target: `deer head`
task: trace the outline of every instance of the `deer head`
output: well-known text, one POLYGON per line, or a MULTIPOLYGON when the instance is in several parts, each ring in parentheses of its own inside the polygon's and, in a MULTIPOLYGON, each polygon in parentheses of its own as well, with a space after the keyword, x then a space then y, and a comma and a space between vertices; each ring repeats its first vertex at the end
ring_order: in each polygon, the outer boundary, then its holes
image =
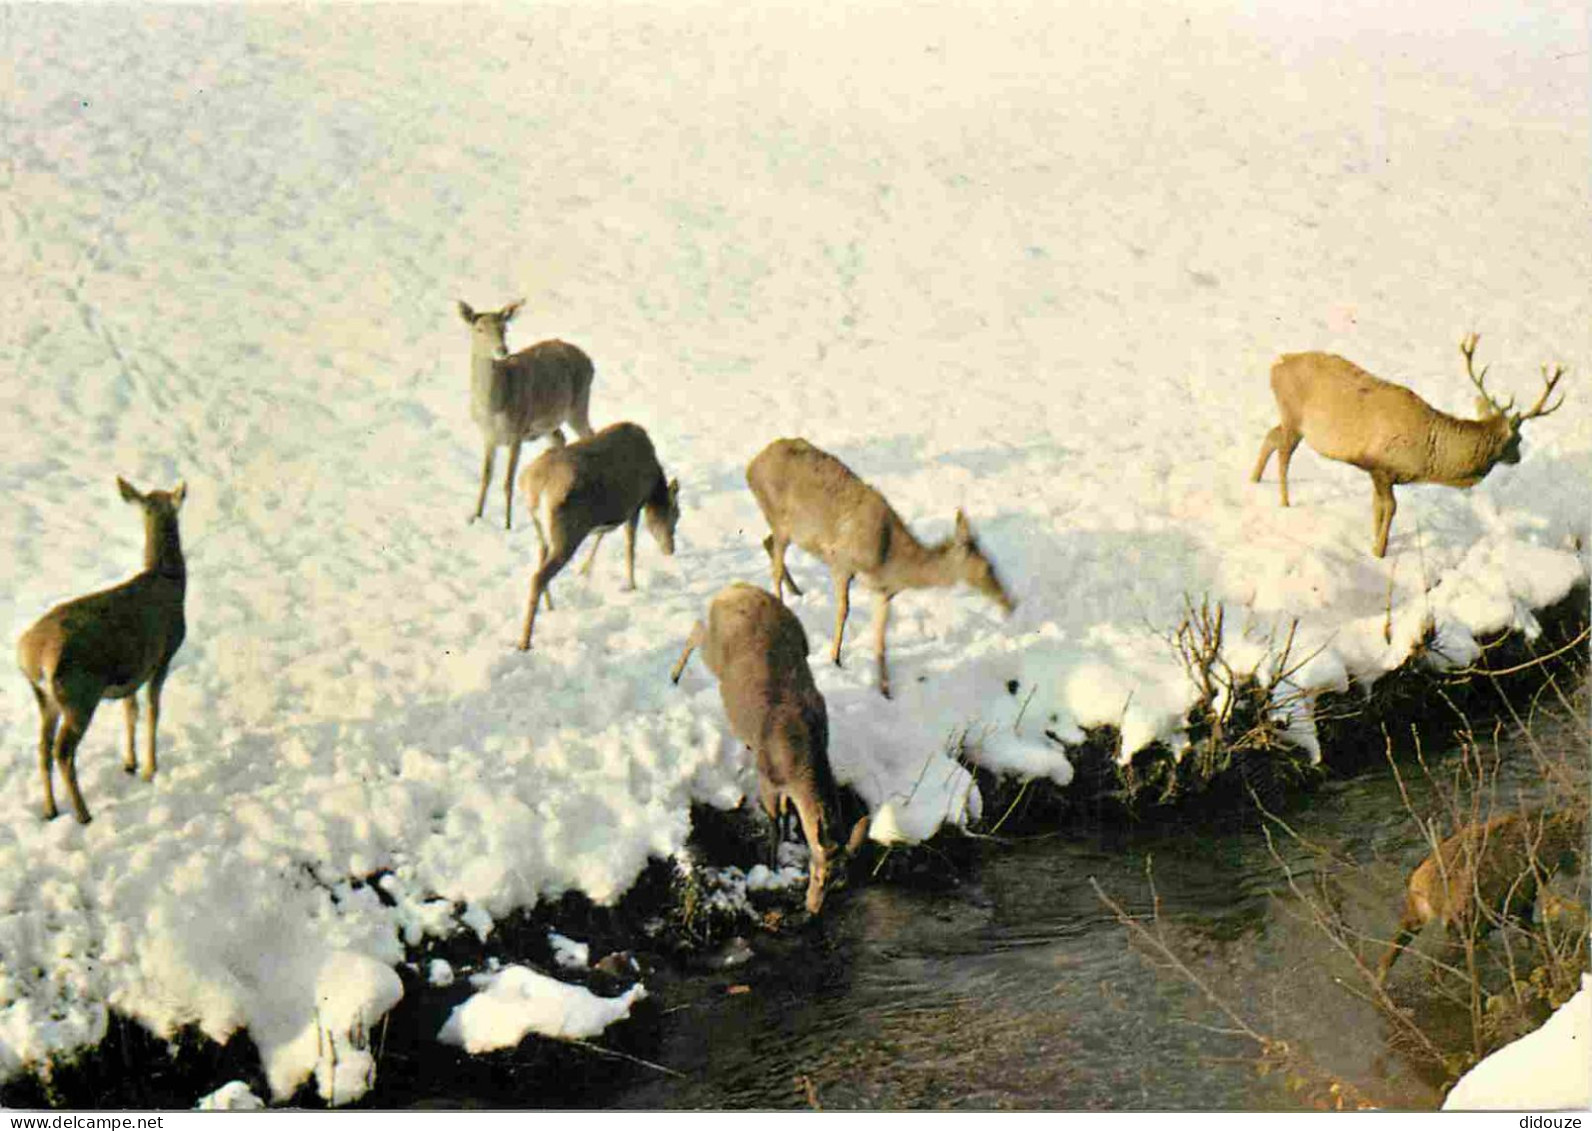
POLYGON ((1010 614, 1016 606, 1004 588, 992 564, 982 553, 970 524, 962 510, 956 512, 954 533, 948 545, 949 555, 955 563, 960 579, 998 604, 1004 613, 1010 614))
POLYGON ((462 319, 470 326, 478 346, 483 346, 490 356, 500 359, 508 357, 505 328, 525 302, 522 298, 497 311, 475 312, 465 301, 459 300, 457 306, 462 319))
POLYGON ((1513 412, 1514 397, 1500 405, 1485 388, 1485 379, 1490 366, 1484 366, 1479 375, 1474 368, 1474 354, 1480 335, 1473 332, 1461 342, 1460 349, 1465 360, 1467 375, 1478 391, 1476 405, 1480 418, 1485 421, 1495 421, 1505 438, 1498 461, 1509 464, 1518 464, 1521 458, 1521 426, 1527 421, 1548 415, 1558 410, 1564 402, 1563 394, 1550 406, 1547 402, 1567 370, 1557 364, 1550 376, 1546 364, 1541 367, 1544 387, 1537 401, 1525 412, 1513 412))

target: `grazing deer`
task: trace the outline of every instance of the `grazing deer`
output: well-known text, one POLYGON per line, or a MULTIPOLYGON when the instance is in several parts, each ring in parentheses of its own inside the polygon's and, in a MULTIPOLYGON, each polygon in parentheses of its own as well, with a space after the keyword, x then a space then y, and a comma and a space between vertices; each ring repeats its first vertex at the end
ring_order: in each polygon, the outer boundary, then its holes
POLYGON ((40 712, 39 765, 44 794, 44 816, 47 821, 57 816, 52 779, 52 759, 59 766, 77 821, 85 825, 92 819, 80 793, 75 770, 75 753, 101 699, 124 699, 126 731, 125 770, 135 771, 136 691, 147 683, 146 754, 141 777, 147 782, 155 776, 160 693, 172 659, 185 638, 184 602, 186 575, 177 517, 186 493, 185 486, 142 494, 121 478, 116 479, 122 498, 143 508, 145 526, 144 570, 120 585, 55 606, 20 637, 17 652, 19 666, 33 690, 40 712))
POLYGON ((1483 479, 1497 462, 1517 464, 1521 457, 1521 424, 1557 411, 1564 397, 1547 408, 1546 403, 1565 371, 1560 365, 1550 377, 1543 366, 1545 387, 1535 406, 1523 413, 1510 412, 1514 402, 1500 406, 1485 390, 1486 366, 1478 376, 1472 362, 1479 335, 1472 334, 1460 344, 1468 375, 1478 391, 1479 420, 1460 419, 1438 411, 1407 388, 1376 378, 1340 356, 1316 352, 1284 355, 1273 366, 1270 379, 1282 421, 1268 432, 1250 480, 1258 483, 1273 452, 1277 452, 1282 506, 1289 506, 1287 475, 1292 455, 1302 437, 1322 456, 1357 466, 1371 474, 1373 489, 1373 554, 1383 558, 1396 507, 1394 485, 1426 482, 1468 489, 1483 479))
POLYGON ((854 576, 876 592, 875 643, 880 693, 890 697, 885 639, 890 601, 902 590, 967 583, 996 602, 1008 614, 1015 606, 978 544, 962 511, 956 511, 954 537, 930 547, 920 543, 882 495, 837 459, 802 439, 779 439, 771 443, 748 464, 746 479, 772 532, 763 542, 770 558, 775 593, 782 599, 785 583, 799 596, 801 591, 785 567, 786 549, 792 542, 829 564, 838 604, 830 659, 839 666, 844 626, 849 613, 849 589, 854 576))
POLYGON ((806 908, 812 915, 820 911, 829 877, 861 845, 870 824, 866 815, 856 823, 844 847, 832 839, 840 821, 838 793, 827 754, 828 732, 826 704, 815 685, 807 660, 808 642, 799 620, 774 595, 753 586, 737 582, 720 591, 710 604, 707 620, 696 622, 670 677, 677 684, 692 652, 700 646, 705 663, 717 679, 732 733, 753 751, 758 774, 760 803, 771 822, 771 854, 776 865, 780 818, 788 801, 795 806, 810 853, 806 908))
POLYGON ((553 607, 548 587, 590 531, 598 534, 581 573, 588 574, 604 533, 625 525, 627 589, 635 589, 634 566, 636 528, 644 511, 648 529, 666 556, 674 553, 674 532, 679 518, 679 480, 666 481, 650 439, 642 427, 626 422, 613 424, 586 439, 545 451, 522 473, 521 488, 531 512, 540 547, 520 649, 529 650, 539 602, 545 600, 549 611, 553 607))
POLYGON ((1441 921, 1451 934, 1480 938, 1505 916, 1525 921, 1531 919, 1541 883, 1557 869, 1574 866, 1585 845, 1587 824, 1585 814, 1563 813, 1547 814, 1541 811, 1525 814, 1517 812, 1485 822, 1471 823, 1446 839, 1413 870, 1408 881, 1404 907, 1394 939, 1378 965, 1377 978, 1382 982, 1406 945, 1431 921, 1441 921))
POLYGON ((566 442, 559 426, 567 421, 582 439, 593 434, 587 415, 594 369, 590 358, 576 346, 557 340, 542 341, 510 356, 506 347, 505 329, 524 303, 521 299, 497 311, 477 312, 460 300, 458 312, 471 329, 471 414, 481 431, 485 445, 478 502, 472 520, 482 518, 497 446, 509 447, 509 464, 505 480, 505 529, 511 528, 513 487, 522 443, 550 432, 553 444, 559 448, 566 442))

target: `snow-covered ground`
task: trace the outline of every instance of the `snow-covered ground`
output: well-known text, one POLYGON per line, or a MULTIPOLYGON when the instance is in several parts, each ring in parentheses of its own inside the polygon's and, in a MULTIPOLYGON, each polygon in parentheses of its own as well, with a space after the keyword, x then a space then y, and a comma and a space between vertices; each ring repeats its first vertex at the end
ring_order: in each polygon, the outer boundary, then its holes
POLYGON ((1536 1030, 1489 1055, 1462 1077, 1445 1098, 1443 1110, 1547 1109, 1586 1110, 1592 1102, 1592 976, 1583 974, 1581 989, 1536 1030))
MULTIPOLYGON (((1009 619, 969 592, 910 593, 895 602, 890 644, 897 699, 876 696, 860 600, 844 669, 814 663, 831 711, 834 765, 880 812, 875 834, 918 838, 977 809, 972 781, 943 751, 970 727, 994 764, 1066 780, 1071 770, 1042 733, 1113 721, 1133 746, 1175 736, 1191 692, 1165 638, 1189 595, 1224 602, 1234 657, 1262 660, 1265 640, 1297 615, 1301 681, 1325 687, 1395 667, 1431 617, 1444 650, 1462 660, 1473 634, 1517 627, 1587 574, 1589 423, 1587 14, 1578 3, 1429 5, 938 3, 900 5, 557 4, 514 6, 0 6, 0 407, 7 425, 0 451, 0 616, 14 638, 51 604, 127 577, 140 563, 141 530, 112 477, 147 488, 187 480, 188 633, 162 700, 162 771, 152 786, 121 774, 119 709, 103 709, 78 758, 93 825, 40 821, 33 701, 19 676, 0 695, 0 1075, 100 1038, 111 1006, 161 1031, 193 1021, 218 1038, 247 1026, 279 1097, 318 1070, 323 1095, 357 1093, 360 1037, 396 999, 403 946, 574 888, 608 901, 686 838, 690 800, 733 805, 750 781, 702 666, 673 688, 666 674, 692 623, 723 584, 768 576, 744 464, 773 437, 806 435, 880 487, 925 539, 945 536, 964 507, 1020 606, 1009 619), (481 452, 468 413, 467 335, 453 302, 489 309, 523 295, 512 345, 559 335, 596 359, 592 419, 642 422, 683 487, 678 553, 668 560, 642 535, 636 592, 621 592, 622 551, 611 538, 591 578, 563 574, 530 654, 514 651, 535 549, 527 521, 468 524, 481 452), (1289 511, 1247 476, 1274 412, 1265 375, 1281 351, 1335 350, 1459 413, 1472 402, 1456 343, 1474 328, 1498 391, 1534 398, 1543 361, 1571 365, 1566 409, 1527 428, 1525 458, 1470 491, 1405 487, 1386 560, 1371 558, 1368 477, 1300 450, 1289 511), (394 908, 351 881, 380 872, 394 908)), ((824 569, 793 554, 815 656, 829 645, 833 603, 824 569)))

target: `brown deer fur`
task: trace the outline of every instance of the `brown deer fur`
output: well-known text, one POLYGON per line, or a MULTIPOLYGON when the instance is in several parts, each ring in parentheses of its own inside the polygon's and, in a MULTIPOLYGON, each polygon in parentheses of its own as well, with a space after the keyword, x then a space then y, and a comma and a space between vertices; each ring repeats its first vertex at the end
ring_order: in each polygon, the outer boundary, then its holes
POLYGON ((142 776, 147 782, 155 776, 160 694, 170 663, 185 637, 184 603, 186 576, 177 516, 186 494, 185 486, 142 494, 124 480, 116 480, 123 498, 142 507, 145 527, 144 570, 122 584, 55 606, 21 636, 17 648, 18 663, 34 694, 40 713, 39 766, 44 795, 44 818, 57 816, 52 779, 52 762, 59 767, 77 820, 85 825, 91 818, 80 791, 75 771, 75 753, 101 699, 124 699, 126 738, 124 769, 135 771, 136 692, 147 683, 146 750, 142 776))
POLYGON ((543 452, 521 475, 521 489, 531 513, 540 546, 539 565, 534 575, 520 649, 530 649, 539 600, 544 599, 551 611, 550 583, 575 552, 588 533, 598 534, 582 572, 588 572, 603 534, 621 525, 625 526, 627 589, 635 589, 634 568, 636 528, 644 512, 649 530, 666 556, 674 553, 674 533, 679 517, 678 480, 666 482, 648 434, 637 424, 622 422, 608 427, 584 440, 543 452))
POLYGON ((1514 813, 1466 826, 1447 838, 1412 871, 1408 881, 1403 911, 1393 941, 1378 965, 1378 980, 1384 979, 1406 945, 1433 920, 1443 923, 1450 933, 1480 938, 1505 916, 1530 920, 1541 883, 1559 868, 1573 865, 1585 848, 1587 824, 1583 814, 1514 813))
POLYGON ((963 513, 956 512, 954 537, 930 547, 920 543, 882 495, 837 459, 802 439, 780 439, 769 444, 748 464, 746 479, 772 531, 763 543, 770 556, 774 591, 782 599, 785 583, 800 596, 800 591, 784 565, 787 548, 792 542, 825 561, 831 570, 837 605, 831 660, 839 665, 845 623, 849 613, 849 589, 854 576, 876 592, 875 641, 880 694, 890 696, 885 640, 890 601, 902 590, 966 583, 994 600, 1008 614, 1014 607, 989 560, 984 556, 963 513))
POLYGON ((594 370, 590 358, 576 346, 557 340, 543 341, 510 355, 506 345, 506 327, 522 307, 523 299, 497 311, 477 312, 460 300, 457 306, 472 335, 471 378, 471 413, 483 436, 484 452, 478 503, 472 519, 481 518, 493 469, 496 447, 508 446, 509 464, 505 479, 505 528, 511 527, 513 490, 522 443, 550 432, 554 446, 563 446, 565 439, 559 426, 567 421, 583 439, 593 434, 587 413, 594 370))
MULTIPOLYGON (((1542 408, 1563 370, 1554 373, 1536 407, 1526 413, 1514 413, 1492 401, 1483 384, 1485 373, 1470 376, 1483 395, 1477 400, 1482 416, 1474 420, 1455 418, 1432 407, 1409 389, 1380 379, 1339 356, 1316 352, 1284 355, 1272 366, 1271 383, 1281 419, 1267 434, 1250 479, 1258 483, 1273 452, 1277 453, 1281 504, 1289 506, 1288 471, 1293 453, 1302 438, 1322 456, 1358 467, 1370 474, 1373 487, 1373 554, 1384 557, 1396 506, 1393 489, 1397 484, 1430 483, 1465 488, 1475 485, 1498 463, 1517 464, 1521 457, 1520 424, 1558 409, 1542 408)), ((1476 340, 1473 335, 1461 346, 1469 369, 1476 340)))
POLYGON ((838 820, 838 792, 827 755, 828 729, 826 703, 817 689, 807 662, 808 642, 799 620, 774 595, 750 585, 738 582, 722 590, 711 603, 706 621, 696 623, 670 677, 677 684, 692 651, 700 648, 704 662, 716 677, 732 733, 753 750, 758 774, 761 806, 773 824, 777 844, 779 818, 787 801, 795 806, 810 852, 807 910, 815 914, 820 910, 831 871, 861 844, 869 824, 866 815, 856 823, 844 847, 838 847, 833 839, 838 820))

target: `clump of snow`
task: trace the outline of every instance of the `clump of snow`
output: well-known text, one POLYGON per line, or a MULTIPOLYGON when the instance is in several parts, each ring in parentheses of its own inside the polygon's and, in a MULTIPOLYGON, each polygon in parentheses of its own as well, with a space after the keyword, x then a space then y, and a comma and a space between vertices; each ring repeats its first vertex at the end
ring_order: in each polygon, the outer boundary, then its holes
POLYGON ((1592 1010, 1592 977, 1583 973, 1581 989, 1536 1030, 1489 1055, 1458 1080, 1443 1102, 1443 1110, 1586 1110, 1592 1103, 1592 1010))
POLYGON ((444 959, 438 958, 431 960, 428 964, 426 974, 428 984, 435 987, 447 987, 454 983, 456 975, 452 965, 444 959))
POLYGON ((582 1039, 597 1036, 611 1024, 627 1018, 634 1003, 647 997, 644 985, 638 982, 616 998, 601 998, 583 987, 564 983, 520 965, 510 965, 495 972, 472 976, 471 982, 479 991, 454 1009, 437 1036, 440 1041, 458 1046, 474 1054, 517 1046, 528 1032, 555 1038, 582 1039))
POLYGON ((0 619, 14 639, 53 603, 123 579, 141 562, 141 534, 113 486, 186 483, 187 636, 162 695, 159 777, 148 784, 121 774, 117 712, 101 710, 76 759, 94 824, 40 820, 33 701, 19 678, 0 688, 0 798, 0 1075, 101 1040, 111 1006, 157 1032, 252 1033, 278 1100, 311 1078, 338 1103, 364 1087, 363 1036, 394 1001, 404 949, 465 929, 485 940, 506 915, 572 890, 611 904, 652 860, 683 850, 693 802, 732 807, 756 780, 701 666, 671 686, 669 665, 719 587, 769 575, 743 467, 773 437, 805 434, 878 486, 926 542, 946 536, 961 506, 1019 605, 1010 618, 966 589, 904 592, 891 606, 894 701, 878 696, 862 598, 841 668, 827 662, 836 606, 823 565, 792 552, 837 772, 873 809, 876 840, 919 840, 982 814, 968 757, 995 771, 1070 781, 1066 744, 1097 724, 1121 727, 1124 757, 1152 740, 1178 747, 1192 688, 1166 641, 1190 595, 1225 606, 1236 663, 1297 617, 1288 733, 1310 746, 1309 695, 1380 677, 1414 654, 1462 665, 1491 631, 1536 632, 1535 614, 1588 576, 1592 420, 1571 377, 1566 410, 1526 426, 1524 458, 1471 489, 1403 487, 1387 559, 1372 559, 1366 475, 1300 450, 1288 510, 1248 471, 1275 414, 1265 372, 1281 351, 1332 349, 1456 412, 1470 400, 1455 344, 1477 328, 1500 395, 1533 396, 1541 360, 1585 370, 1587 62, 1579 13, 1467 5, 1465 18, 1354 8, 1333 17, 1213 0, 1196 13, 1135 0, 1108 8, 947 4, 848 7, 836 24, 798 8, 698 8, 601 3, 499 10, 485 40, 418 8, 8 8, 7 158, 1 281, 0 619), (468 340, 451 303, 495 305, 526 295, 511 347, 558 335, 594 356, 593 423, 643 422, 683 495, 677 555, 663 559, 643 537, 632 593, 611 539, 589 578, 567 569, 531 653, 514 650, 536 541, 527 521, 470 523, 481 453, 468 408, 468 340), (1530 177, 1476 176, 1476 155, 1530 177))
POLYGON ((215 1091, 200 1098, 195 1106, 195 1110, 204 1111, 243 1111, 262 1110, 268 1105, 253 1092, 246 1082, 235 1080, 227 1083, 215 1091))
POLYGON ((553 950, 554 961, 560 967, 566 969, 586 969, 590 962, 590 950, 589 945, 569 938, 555 931, 549 931, 548 940, 553 950))
POLYGON ((797 866, 784 865, 776 870, 762 864, 756 864, 744 873, 744 886, 747 891, 772 891, 785 890, 806 884, 807 876, 805 869, 797 866))

